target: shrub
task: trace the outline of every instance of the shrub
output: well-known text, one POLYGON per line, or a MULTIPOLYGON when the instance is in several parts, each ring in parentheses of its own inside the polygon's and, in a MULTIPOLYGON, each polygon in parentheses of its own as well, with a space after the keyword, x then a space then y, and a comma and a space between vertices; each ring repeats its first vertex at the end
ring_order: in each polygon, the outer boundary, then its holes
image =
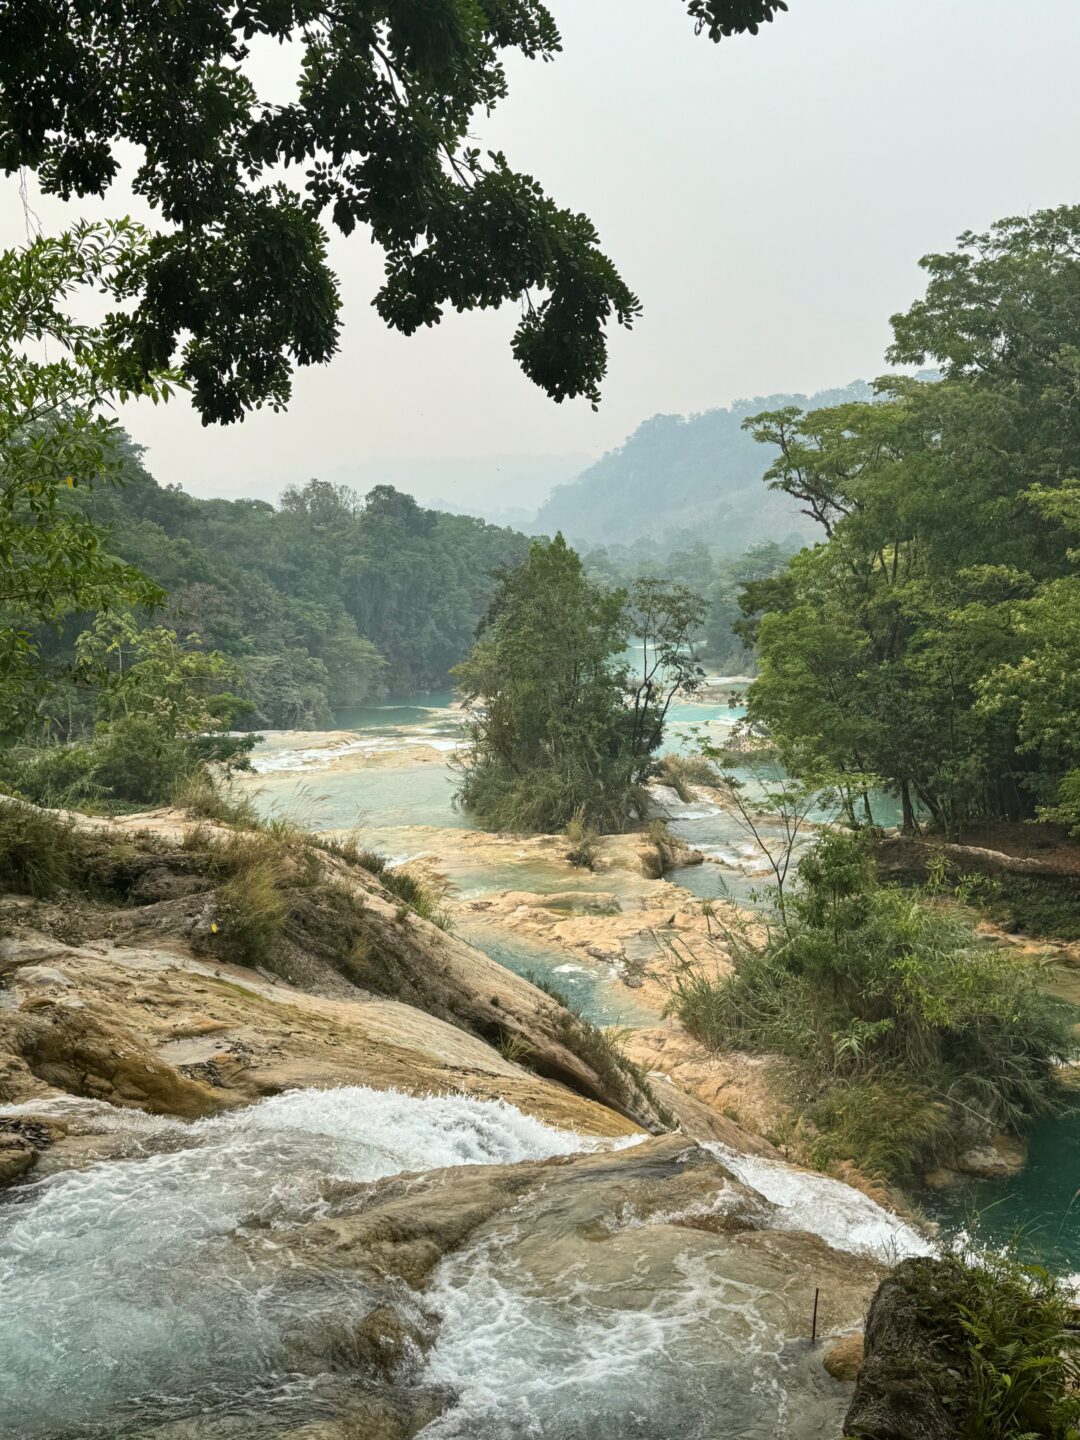
POLYGON ((674 789, 682 803, 690 803, 694 798, 692 786, 714 787, 720 784, 721 777, 715 765, 704 756, 682 756, 670 754, 662 757, 660 763, 659 780, 674 789))
POLYGON ((228 780, 218 782, 206 769, 200 769, 187 776, 173 787, 169 799, 170 804, 195 818, 252 829, 261 822, 252 797, 234 789, 228 780))
POLYGON ((1080 1429, 1080 1331, 1074 1299, 1050 1272, 1040 1265, 1021 1265, 1009 1257, 989 1255, 970 1265, 953 1262, 959 1271, 956 1307, 967 1350, 967 1404, 961 1432, 972 1440, 1017 1440, 1034 1435, 1052 1440, 1073 1440, 1080 1429))
POLYGON ((870 1168, 899 1174, 940 1153, 946 1135, 976 1117, 988 1128, 1016 1129, 1054 1102, 1057 1063, 1077 1048, 1068 1020, 1039 989, 1037 968, 978 939, 962 909, 926 891, 907 891, 877 882, 865 845, 856 837, 826 831, 799 864, 801 887, 788 901, 785 920, 774 924, 763 949, 753 949, 736 929, 727 936, 739 960, 732 975, 712 979, 692 964, 676 977, 672 1005, 689 1031, 714 1048, 778 1052, 801 1064, 803 1084, 831 1145, 870 1168), (863 1112, 843 1099, 851 1082, 859 1082, 863 1112), (893 1137, 876 1134, 887 1123, 896 1129, 893 1137))
POLYGON ((947 1418, 950 1433, 967 1440, 1073 1440, 1080 1425, 1080 1338, 1074 1302, 1065 1285, 1040 1264, 1023 1264, 1007 1253, 952 1255, 903 1261, 884 1283, 871 1309, 871 1325, 878 1306, 884 1306, 879 1322, 883 1345, 894 1347, 901 1333, 909 1337, 911 1352, 896 1355, 884 1348, 874 1358, 878 1363, 876 1377, 891 1417, 911 1413, 893 1405, 890 1391, 899 1392, 912 1367, 947 1418))
POLYGON ((47 898, 71 883, 73 875, 72 854, 76 843, 74 825, 64 817, 47 813, 27 804, 6 800, 0 803, 0 887, 40 898, 47 898))
POLYGON ((6 757, 5 770, 13 787, 35 804, 85 809, 119 809, 171 803, 173 795, 189 783, 213 785, 209 765, 242 766, 255 738, 224 735, 173 735, 150 714, 121 715, 102 727, 89 739, 77 743, 18 748, 6 757))
POLYGON ((444 903, 445 891, 440 893, 431 885, 405 869, 388 867, 384 862, 382 869, 377 872, 384 886, 415 914, 446 931, 452 928, 453 920, 450 910, 444 903))
POLYGON ((592 870, 596 861, 600 836, 597 831, 587 823, 584 808, 580 805, 567 825, 564 833, 571 846, 565 857, 571 865, 592 870))
POLYGON ((811 1147, 811 1158, 816 1167, 826 1171, 837 1161, 854 1157, 868 1175, 890 1176, 911 1174, 919 1165, 952 1152, 954 1141, 954 1117, 948 1105, 937 1099, 923 1086, 895 1077, 884 1081, 872 1079, 847 1079, 832 1085, 808 1111, 808 1117, 822 1134, 811 1147))
POLYGON ((1049 938, 1071 942, 1080 940, 1080 887, 1074 874, 1038 876, 1005 873, 993 877, 983 876, 971 877, 965 882, 966 890, 974 904, 1003 926, 1036 938, 1049 938))
POLYGON ((247 965, 269 965, 288 918, 288 907, 282 889, 290 877, 289 857, 284 847, 272 837, 256 832, 239 831, 223 839, 211 840, 209 844, 209 871, 217 883, 217 902, 212 931, 218 946, 230 960, 247 965))

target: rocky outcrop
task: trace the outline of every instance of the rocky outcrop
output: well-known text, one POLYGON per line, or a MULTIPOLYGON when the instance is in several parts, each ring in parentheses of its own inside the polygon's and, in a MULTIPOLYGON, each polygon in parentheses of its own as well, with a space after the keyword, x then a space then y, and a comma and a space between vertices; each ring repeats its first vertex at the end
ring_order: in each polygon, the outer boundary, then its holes
POLYGON ((1023 1140, 1015 1136, 999 1133, 971 1146, 955 1157, 948 1166, 940 1166, 928 1172, 923 1178, 925 1183, 933 1188, 941 1188, 960 1183, 972 1177, 980 1179, 1001 1180, 1017 1175, 1023 1170, 1027 1161, 1027 1146, 1023 1140))
MULTIPOLYGON (((102 941, 70 946, 25 927, 3 943, 10 959, 23 947, 38 962, 50 955, 69 982, 52 993, 21 986, 21 967, 13 965, 6 993, 16 1008, 0 1008, 0 1103, 26 1104, 72 1094, 156 1113, 190 1116, 225 1110, 289 1089, 360 1084, 421 1094, 450 1090, 483 1098, 504 1098, 553 1125, 599 1135, 631 1134, 635 1126, 613 1111, 502 1057, 495 1049, 461 1028, 402 1003, 354 994, 353 998, 317 996, 244 967, 209 962, 178 941, 136 944, 102 941)), ((85 1152, 85 1136, 53 1136, 60 1152, 85 1152)), ((550 1003, 537 991, 537 1005, 550 1003)))
MULTIPOLYGON (((180 1075, 140 1049, 145 1016, 122 1034, 111 1033, 112 1016, 80 991, 72 960, 96 952, 99 970, 106 952, 123 966, 183 967, 199 960, 212 975, 230 965, 235 944, 221 920, 224 901, 219 845, 237 844, 233 833, 187 822, 175 811, 112 822, 61 816, 78 845, 78 883, 62 900, 32 901, 21 895, 0 903, 9 937, 0 942, 0 969, 22 998, 19 1021, 0 1009, 0 1095, 13 1093, 4 1071, 20 1065, 43 1084, 74 1093, 186 1116, 204 1113, 228 1093, 251 1067, 239 1051, 187 1058, 188 1074, 180 1075), (44 1011, 34 1020, 29 1013, 38 1000, 44 1011)), ((297 839, 273 852, 275 898, 282 917, 271 947, 239 937, 252 962, 240 968, 247 989, 257 977, 345 1003, 394 1002, 468 1034, 515 1057, 512 1073, 527 1071, 654 1130, 669 1123, 642 1080, 588 1026, 573 1019, 557 1001, 401 903, 380 878, 362 865, 297 839)), ((244 845, 274 847, 275 841, 255 835, 244 845)))
POLYGON ((870 1306, 865 1329, 865 1354, 844 1424, 844 1434, 855 1440, 958 1440, 960 1430, 955 1418, 961 1384, 958 1356, 952 1353, 958 1321, 952 1293, 955 1272, 947 1263, 927 1258, 902 1261, 882 1282, 870 1306))
MULTIPOLYGON (((428 1307, 453 1328, 445 1297, 471 1286, 477 1307, 492 1293, 522 1329, 525 1344, 543 1342, 532 1363, 538 1372, 588 1333, 574 1328, 593 1312, 616 1346, 629 1344, 624 1325, 637 1332, 639 1346, 673 1344, 693 1384, 672 1392, 670 1367, 658 1354, 647 1392, 626 1397, 641 1433, 675 1433, 706 1405, 721 1416, 719 1434, 764 1433, 773 1401, 758 1380, 759 1346, 783 1344, 805 1384, 792 1403, 808 1416, 839 1420, 838 1396, 817 1384, 820 1365, 808 1346, 815 1290, 820 1293, 820 1324, 842 1330, 857 1322, 882 1270, 872 1262, 833 1251, 813 1236, 774 1229, 772 1208, 710 1154, 680 1137, 660 1137, 614 1153, 582 1154, 511 1166, 461 1167, 383 1181, 365 1194, 343 1195, 332 1213, 286 1236, 294 1270, 320 1264, 352 1273, 372 1291, 392 1298, 399 1283, 428 1294, 428 1307), (734 1297, 712 1310, 708 1296, 734 1297), (803 1335, 801 1344, 778 1339, 803 1335)), ((407 1352, 391 1298, 381 1311, 387 1325, 384 1354, 398 1383, 408 1377, 407 1352)), ((413 1344, 423 1350, 433 1338, 421 1328, 412 1332, 413 1344)), ((546 1433, 543 1415, 533 1415, 534 1433, 546 1433)), ((491 1433, 462 1424, 453 1434, 491 1433)), ((624 1383, 642 1384, 632 1365, 624 1383)), ((573 1354, 565 1362, 586 1364, 590 1356, 573 1354)), ((510 1350, 507 1365, 522 1363, 510 1350)), ((604 1364, 602 1349, 591 1360, 604 1364)))
POLYGON ((52 1090, 164 1115, 193 1119, 221 1108, 211 1088, 200 1082, 183 1076, 132 1035, 131 1031, 113 1023, 91 1010, 35 996, 16 1012, 0 1016, 0 1044, 40 1082, 52 1090))

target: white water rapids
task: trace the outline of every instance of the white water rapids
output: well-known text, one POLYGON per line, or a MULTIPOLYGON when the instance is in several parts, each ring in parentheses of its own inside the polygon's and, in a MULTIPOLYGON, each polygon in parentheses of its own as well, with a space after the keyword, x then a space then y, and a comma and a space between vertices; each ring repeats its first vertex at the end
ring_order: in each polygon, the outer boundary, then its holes
MULTIPOLYGON (((334 1188, 439 1167, 513 1163, 631 1143, 592 1140, 549 1127, 504 1103, 451 1096, 425 1098, 355 1088, 288 1093, 227 1116, 190 1124, 125 1116, 83 1101, 81 1111, 125 1133, 128 1154, 10 1190, 0 1208, 0 1429, 5 1440, 81 1440, 123 1437, 285 1436, 313 1418, 333 1413, 347 1382, 311 1337, 357 1324, 373 1306, 372 1296, 357 1276, 326 1261, 303 1266, 282 1262, 283 1241, 296 1226, 334 1212, 334 1188)), ((568 1275, 556 1299, 532 1293, 497 1247, 466 1249, 443 1260, 424 1295, 401 1288, 398 1311, 433 1327, 434 1345, 422 1362, 420 1384, 456 1398, 422 1433, 431 1440, 508 1440, 531 1436, 577 1440, 638 1435, 660 1440, 736 1433, 709 1428, 711 1367, 724 1363, 724 1334, 746 1334, 761 1353, 754 1383, 777 1385, 784 1366, 782 1341, 764 1333, 751 1293, 733 1293, 675 1264, 667 1291, 630 1309, 607 1308, 568 1275), (665 1407, 672 1429, 656 1431, 655 1403, 673 1383, 665 1407)), ((815 1229, 835 1246, 902 1251, 923 1245, 907 1227, 843 1185, 724 1151, 719 1159, 767 1197, 794 1210, 790 1228, 815 1229)), ((761 1414, 780 1417, 780 1400, 761 1414)))

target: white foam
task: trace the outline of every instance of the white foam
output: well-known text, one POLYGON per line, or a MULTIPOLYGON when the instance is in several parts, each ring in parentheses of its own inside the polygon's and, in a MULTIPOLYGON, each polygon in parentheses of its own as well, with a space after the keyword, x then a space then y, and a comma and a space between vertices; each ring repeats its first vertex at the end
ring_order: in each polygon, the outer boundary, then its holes
MULTIPOLYGON (((127 1137, 140 1153, 20 1187, 17 1201, 0 1207, 0 1435, 46 1436, 108 1423, 132 1405, 143 1422, 220 1397, 242 1397, 261 1384, 273 1392, 295 1371, 294 1336, 315 1332, 321 1317, 358 1321, 370 1301, 356 1278, 282 1273, 275 1231, 322 1215, 329 1180, 370 1181, 404 1171, 539 1159, 611 1144, 550 1127, 504 1103, 452 1095, 424 1097, 349 1087, 288 1092, 244 1110, 193 1124, 157 1121, 147 1134, 127 1137)), ((80 1116, 105 1129, 105 1115, 95 1107, 80 1116)), ((114 1111, 114 1128, 128 1130, 131 1115, 114 1111)))
POLYGON ((496 1245, 482 1245, 442 1262, 424 1299, 439 1317, 439 1332, 421 1379, 454 1392, 455 1403, 421 1432, 423 1440, 629 1440, 709 1440, 819 1435, 838 1431, 843 1404, 830 1395, 822 1406, 811 1385, 799 1391, 800 1425, 791 1425, 786 1337, 765 1319, 762 1302, 772 1301, 752 1286, 709 1273, 708 1260, 679 1255, 659 1273, 646 1262, 626 1290, 575 1266, 541 1288, 496 1245))
POLYGON ((933 1246, 912 1227, 856 1189, 834 1178, 797 1169, 779 1161, 742 1154, 716 1142, 704 1145, 741 1181, 778 1207, 772 1222, 775 1227, 790 1231, 805 1231, 819 1236, 834 1248, 893 1262, 906 1257, 933 1254, 933 1246))

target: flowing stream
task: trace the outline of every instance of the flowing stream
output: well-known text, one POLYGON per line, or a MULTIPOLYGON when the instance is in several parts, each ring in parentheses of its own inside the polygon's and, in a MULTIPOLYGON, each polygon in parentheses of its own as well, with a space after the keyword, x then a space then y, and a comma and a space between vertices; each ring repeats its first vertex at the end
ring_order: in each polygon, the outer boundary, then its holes
MULTIPOLYGON (((423 848, 422 826, 470 828, 470 820, 452 805, 455 777, 445 763, 410 763, 335 770, 325 749, 303 755, 286 734, 272 736, 259 753, 261 805, 298 812, 313 828, 332 829, 360 825, 371 844, 400 859, 423 848)), ((1066 1271, 1080 1271, 1080 1103, 1066 1118, 1050 1117, 1032 1132, 1031 1162, 1021 1174, 1006 1181, 976 1181, 942 1192, 918 1191, 912 1199, 950 1235, 972 1234, 991 1247, 1026 1238, 1066 1271)), ((725 896, 746 904, 770 880, 760 851, 730 811, 706 801, 681 802, 672 790, 661 796, 672 831, 709 857, 705 864, 673 870, 666 878, 703 899, 725 896)), ((575 957, 478 924, 462 931, 464 937, 519 974, 540 978, 564 992, 582 1012, 600 1023, 638 1024, 645 1018, 624 987, 575 957)), ((425 747, 439 756, 451 754, 460 737, 460 717, 449 694, 417 696, 400 703, 341 712, 340 723, 356 736, 350 743, 388 756, 425 747)), ((447 870, 462 896, 512 889, 549 892, 567 888, 565 867, 532 861, 447 870)), ((669 717, 667 750, 693 754, 699 734, 719 745, 744 712, 736 705, 688 702, 674 706, 669 717)), ((574 878, 575 890, 609 890, 617 880, 583 874, 574 878)), ((875 798, 875 817, 887 825, 899 819, 887 796, 875 798)), ((751 796, 756 780, 746 771, 742 777, 751 796)))
MULTIPOLYGON (((311 1422, 351 1413, 358 1382, 349 1336, 388 1297, 329 1246, 313 1247, 310 1237, 369 1206, 386 1177, 438 1168, 501 1165, 632 1146, 635 1140, 598 1141, 551 1128, 503 1103, 454 1096, 421 1098, 352 1087, 284 1094, 227 1116, 193 1123, 151 1119, 87 1101, 54 1102, 66 1117, 123 1137, 124 1155, 16 1188, 0 1208, 0 1434, 13 1440, 211 1440, 369 1432, 304 1430, 311 1422)), ((420 1340, 395 1397, 439 1396, 424 1440, 628 1440, 708 1440, 753 1436, 832 1437, 846 1400, 805 1346, 789 1333, 775 1278, 731 1270, 731 1248, 714 1236, 665 1229, 662 1214, 639 1234, 626 1214, 606 1217, 612 1253, 598 1269, 597 1221, 586 1216, 581 1240, 570 1201, 543 1208, 544 1187, 496 1232, 446 1256, 422 1293, 396 1281, 388 1303, 420 1340), (649 1234, 670 1245, 653 1258, 649 1234)), ((771 1205, 769 1224, 777 1230, 808 1230, 859 1256, 917 1252, 926 1247, 913 1231, 846 1186, 715 1148, 718 1159, 771 1205)))

